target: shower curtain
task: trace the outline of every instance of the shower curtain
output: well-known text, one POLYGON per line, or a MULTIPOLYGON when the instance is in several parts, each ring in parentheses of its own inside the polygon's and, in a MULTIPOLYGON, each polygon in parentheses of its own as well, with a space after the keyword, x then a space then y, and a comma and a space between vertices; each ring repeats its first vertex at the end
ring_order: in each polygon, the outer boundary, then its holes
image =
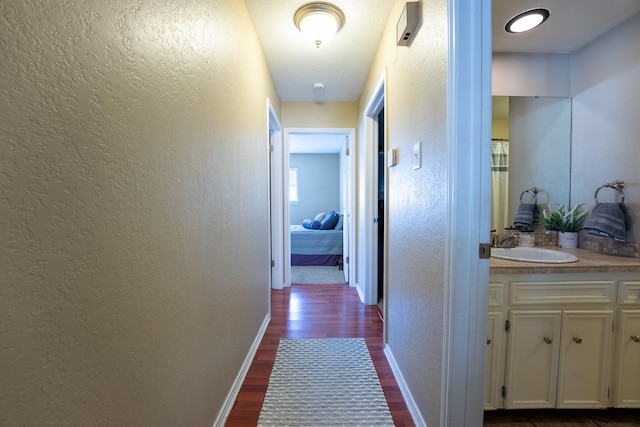
POLYGON ((503 232, 505 228, 509 226, 508 211, 508 168, 509 146, 508 142, 502 142, 492 141, 492 156, 491 181, 492 185, 491 200, 491 229, 499 232, 503 232))

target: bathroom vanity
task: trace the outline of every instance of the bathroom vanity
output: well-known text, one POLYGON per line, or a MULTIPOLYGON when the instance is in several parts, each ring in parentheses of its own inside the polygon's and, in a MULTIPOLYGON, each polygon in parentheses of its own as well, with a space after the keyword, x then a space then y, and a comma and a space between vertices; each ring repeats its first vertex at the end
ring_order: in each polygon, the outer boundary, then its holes
POLYGON ((490 273, 484 401, 484 409, 563 408, 640 408, 640 259, 604 255, 581 249, 568 249, 552 248, 576 255, 580 261, 563 264, 542 264, 490 258, 490 273))

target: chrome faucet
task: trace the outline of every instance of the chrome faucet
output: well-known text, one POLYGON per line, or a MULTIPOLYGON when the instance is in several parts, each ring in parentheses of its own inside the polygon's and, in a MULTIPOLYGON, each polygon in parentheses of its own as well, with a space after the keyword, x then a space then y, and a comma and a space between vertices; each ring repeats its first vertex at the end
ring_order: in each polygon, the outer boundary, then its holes
POLYGON ((501 238, 496 234, 491 234, 490 239, 491 247, 496 248, 511 248, 515 247, 517 242, 518 236, 517 234, 512 232, 505 237, 501 238))

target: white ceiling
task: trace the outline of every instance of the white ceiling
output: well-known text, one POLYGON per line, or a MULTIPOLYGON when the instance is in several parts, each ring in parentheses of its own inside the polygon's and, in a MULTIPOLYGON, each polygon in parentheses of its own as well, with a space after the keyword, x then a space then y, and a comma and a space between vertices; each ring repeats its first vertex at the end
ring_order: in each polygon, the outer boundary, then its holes
POLYGON ((493 52, 557 53, 570 53, 584 46, 629 18, 640 12, 640 0, 493 0, 492 7, 492 26, 493 52), (550 18, 539 27, 527 33, 514 34, 504 31, 504 26, 507 21, 519 13, 536 7, 543 7, 550 11, 550 18))
MULTIPOLYGON (((342 9, 346 17, 344 26, 330 43, 317 49, 302 38, 293 21, 295 11, 310 0, 244 0, 253 21, 269 67, 281 100, 287 102, 349 102, 358 100, 394 0, 329 0, 342 9), (317 82, 323 82, 326 88, 321 92, 316 92, 312 86, 317 82)), ((571 52, 583 46, 630 17, 640 12, 640 0, 493 0, 493 41, 494 51, 505 52, 571 52), (527 34, 508 34, 503 29, 504 23, 518 13, 535 7, 547 7, 551 12, 550 18, 540 27, 527 34)))
POLYGON ((293 17, 298 8, 310 1, 308 0, 245 0, 281 100, 287 102, 349 102, 358 100, 392 6, 394 0, 329 0, 345 13, 345 22, 342 28, 330 42, 318 48, 306 41, 294 24, 293 17), (320 92, 315 91, 314 84, 318 82, 323 83, 326 88, 320 92))

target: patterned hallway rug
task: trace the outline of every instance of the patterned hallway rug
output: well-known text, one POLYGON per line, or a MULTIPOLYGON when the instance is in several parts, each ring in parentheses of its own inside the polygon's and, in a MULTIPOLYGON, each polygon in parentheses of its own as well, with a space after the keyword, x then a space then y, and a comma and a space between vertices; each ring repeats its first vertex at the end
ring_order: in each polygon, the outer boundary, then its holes
POLYGON ((336 266, 291 266, 291 284, 345 284, 344 270, 339 270, 336 266))
POLYGON ((364 338, 336 339, 281 339, 279 345, 260 416, 258 426, 315 426, 395 426, 364 338))

